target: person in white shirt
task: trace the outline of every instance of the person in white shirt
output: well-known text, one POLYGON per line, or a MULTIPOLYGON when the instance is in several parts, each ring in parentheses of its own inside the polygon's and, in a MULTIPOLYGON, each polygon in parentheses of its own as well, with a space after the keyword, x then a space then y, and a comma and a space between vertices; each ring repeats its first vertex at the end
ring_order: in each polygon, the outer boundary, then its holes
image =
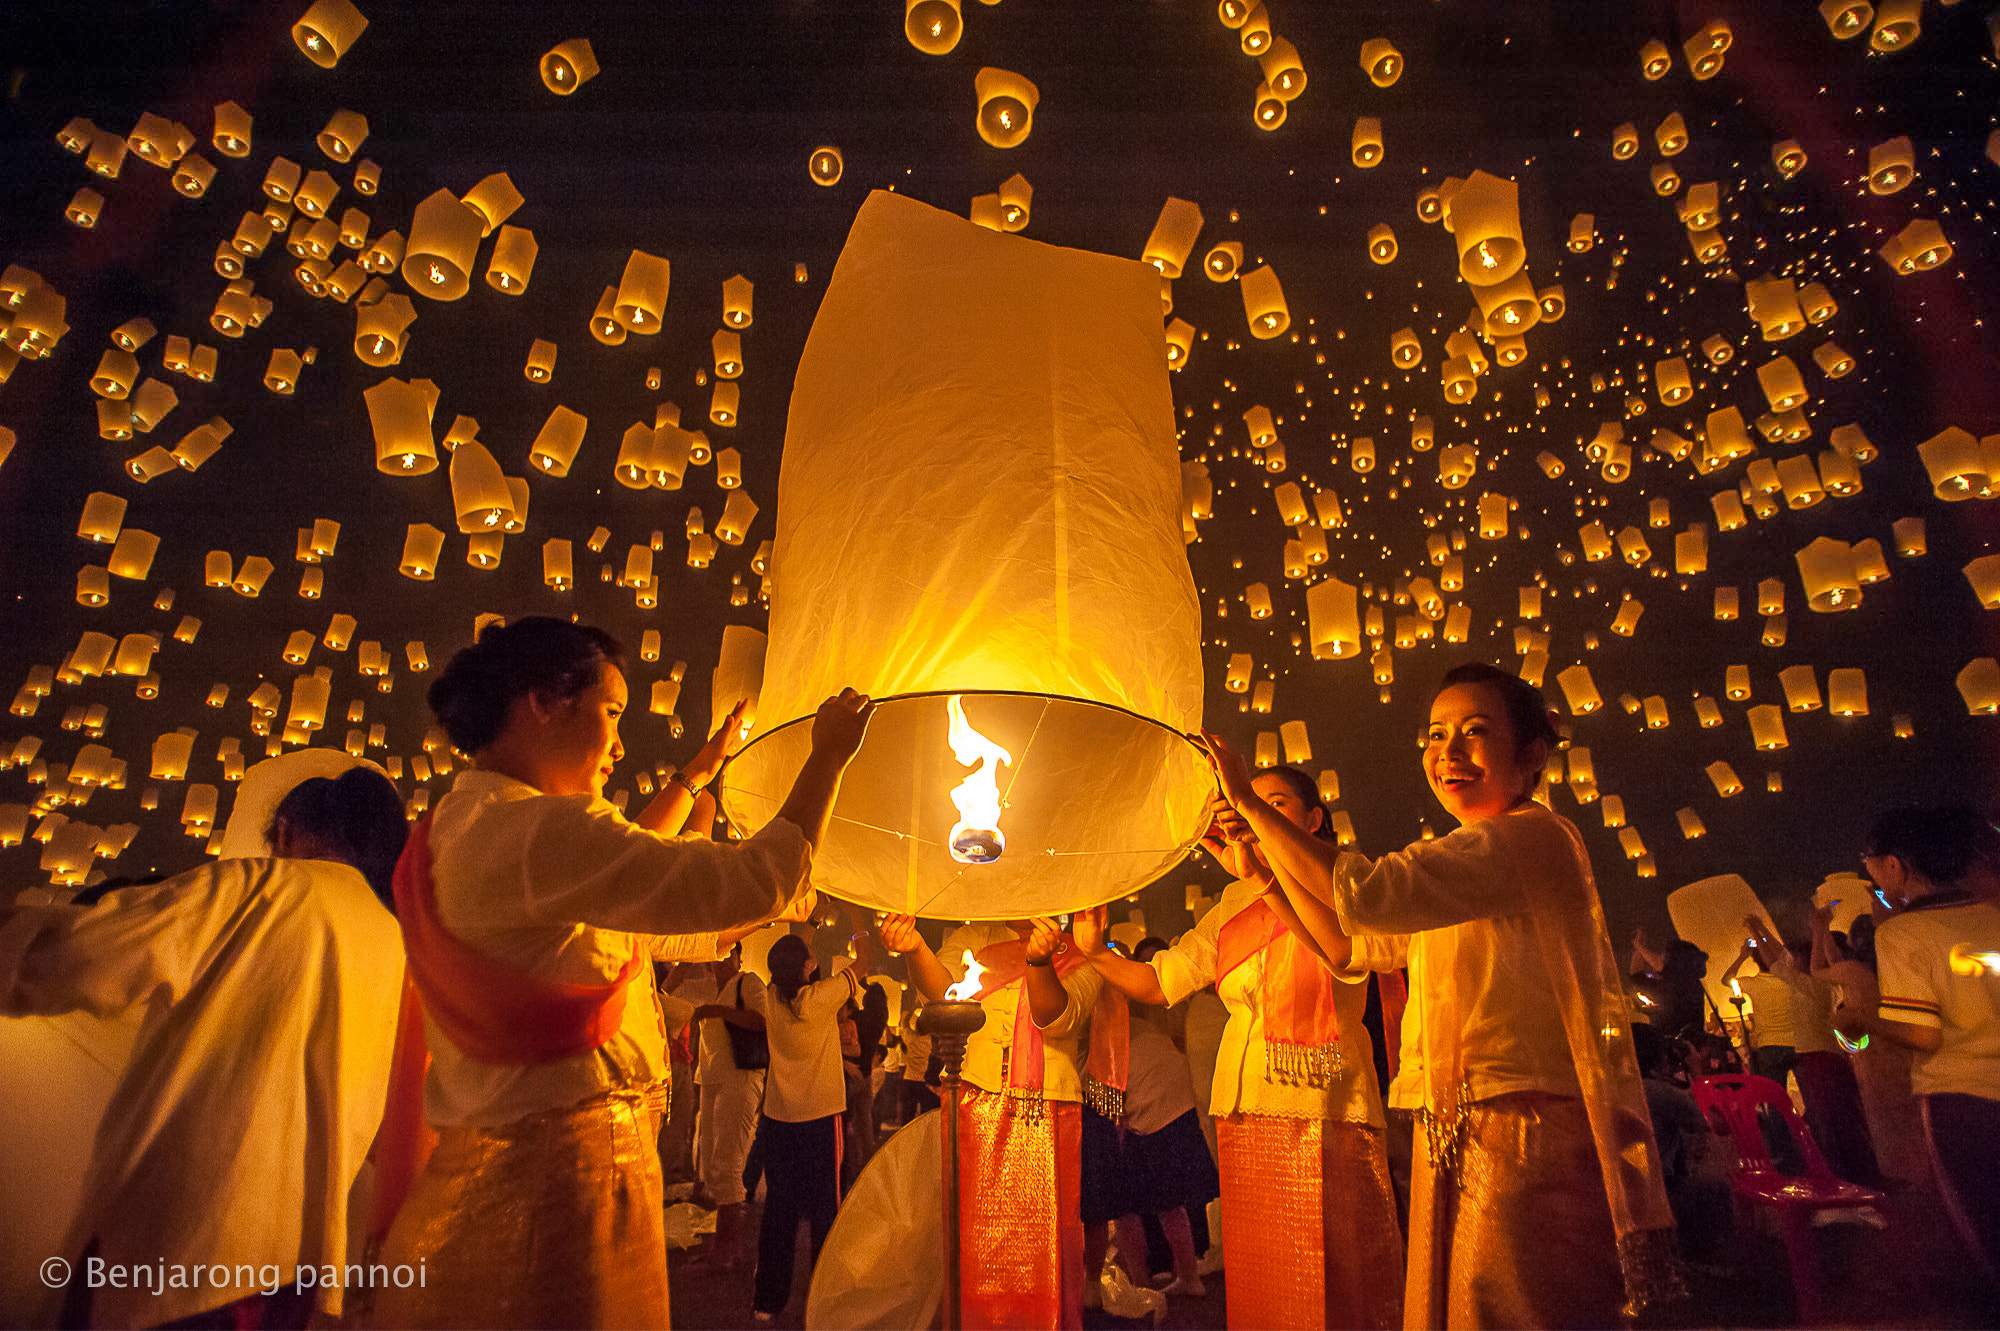
POLYGON ((790 933, 775 940, 766 961, 772 977, 762 996, 770 1059, 760 1131, 767 1195, 760 1225, 753 1313, 759 1325, 770 1323, 791 1298, 797 1228, 801 1217, 809 1221, 812 1256, 815 1262, 839 1207, 843 1114, 847 1100, 839 1024, 841 1009, 859 995, 856 971, 848 967, 829 979, 814 979, 819 967, 806 940, 790 933))
POLYGON ((91 906, 15 904, 0 911, 0 1013, 11 1016, 82 1011, 105 1016, 139 1003, 151 1004, 131 1059, 101 1121, 78 1214, 62 1254, 72 1265, 69 1311, 79 1325, 140 1328, 231 1308, 273 1326, 304 1326, 310 1312, 341 1316, 348 1277, 348 1200, 382 1115, 404 958, 396 924, 359 866, 368 867, 384 888, 407 829, 401 798, 385 776, 359 767, 339 777, 306 780, 280 802, 270 833, 277 857, 222 860, 156 884, 113 891, 91 906))
POLYGON ((1227 800, 1249 825, 1276 872, 1332 909, 1359 965, 1381 970, 1408 963, 1411 995, 1395 1089, 1422 1090, 1403 1317, 1407 1327, 1604 1327, 1679 1292, 1668 1206, 1616 964, 1585 851, 1574 827, 1532 799, 1558 735, 1538 689, 1488 664, 1468 664, 1448 671, 1430 709, 1422 762, 1432 793, 1460 825, 1458 831, 1370 861, 1312 837, 1263 798, 1243 757, 1217 736, 1208 736, 1227 800))
POLYGON ((756 1132, 767 1079, 768 1051, 755 1066, 740 1066, 735 1051, 740 1040, 747 1048, 761 1043, 765 1026, 763 981, 741 965, 740 943, 722 960, 711 964, 713 999, 697 1007, 694 1016, 698 1024, 697 1081, 700 1096, 695 1129, 695 1164, 702 1201, 718 1211, 713 1260, 724 1267, 738 1265, 738 1235, 747 1198, 743 1175, 756 1132))
POLYGON ((1994 1311, 2000 1311, 2000 907, 1966 888, 1994 839, 1994 828, 1971 808, 1905 809, 1885 812, 1872 827, 1863 855, 1863 866, 1895 912, 1875 932, 1880 998, 1875 1013, 1845 1005, 1835 1012, 1835 1026, 1852 1039, 1867 1033, 1914 1050, 1910 1088, 1918 1096, 1937 1184, 1957 1229, 1984 1273, 1994 1311))
POLYGON ((376 1305, 380 1325, 664 1325, 669 1321, 660 1165, 654 1140, 667 1058, 648 960, 713 960, 728 948, 718 931, 741 932, 807 899, 810 854, 825 829, 843 769, 861 742, 872 705, 851 689, 823 704, 812 726, 812 751, 777 818, 740 845, 664 836, 651 828, 675 825, 723 757, 712 745, 632 823, 601 795, 623 751, 618 725, 628 697, 615 642, 601 631, 556 619, 530 618, 485 630, 477 644, 454 655, 428 696, 453 745, 474 760, 413 836, 397 874, 397 903, 431 1057, 422 1108, 440 1138, 385 1237, 381 1261, 426 1268, 423 1285, 389 1291, 376 1305))

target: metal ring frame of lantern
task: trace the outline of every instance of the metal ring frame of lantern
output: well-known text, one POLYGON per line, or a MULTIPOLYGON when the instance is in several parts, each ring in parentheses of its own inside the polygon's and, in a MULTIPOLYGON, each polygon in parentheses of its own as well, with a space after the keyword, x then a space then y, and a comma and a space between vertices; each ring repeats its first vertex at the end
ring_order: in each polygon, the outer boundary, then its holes
MULTIPOLYGON (((1200 828, 1179 835, 1172 819, 1163 816, 1149 845, 1109 848, 1092 843, 1091 791, 1107 788, 1163 794, 1162 777, 1192 763, 1207 780, 1205 751, 1190 735, 1128 709, 1081 698, 1013 690, 920 691, 877 700, 866 746, 847 775, 815 868, 815 882, 828 894, 874 907, 938 918, 1009 918, 1069 911, 1128 893, 1169 871, 1197 847, 1200 828), (886 852, 906 871, 907 890, 891 901, 881 898, 877 876, 847 867, 850 856, 879 857, 886 852), (1022 878, 1063 880, 1056 897, 1025 896, 1022 878), (1007 903, 985 911, 959 908, 970 899, 1007 903), (1099 861, 1066 873, 1064 861, 1099 861), (992 870, 998 882, 971 877, 992 870)), ((733 825, 751 831, 776 808, 733 782, 752 759, 796 772, 810 749, 811 714, 764 731, 723 772, 723 809, 733 825)))
POLYGON ((723 777, 722 812, 736 827, 759 827, 775 813, 810 750, 811 719, 820 700, 850 685, 878 699, 865 744, 848 768, 814 874, 822 891, 868 908, 960 920, 1061 914, 1127 895, 1174 868, 1196 845, 1213 779, 1200 747, 1186 736, 1201 719, 1200 608, 1180 533, 1181 483, 1154 267, 996 232, 897 195, 876 191, 859 211, 799 364, 780 479, 769 641, 754 731, 723 777))

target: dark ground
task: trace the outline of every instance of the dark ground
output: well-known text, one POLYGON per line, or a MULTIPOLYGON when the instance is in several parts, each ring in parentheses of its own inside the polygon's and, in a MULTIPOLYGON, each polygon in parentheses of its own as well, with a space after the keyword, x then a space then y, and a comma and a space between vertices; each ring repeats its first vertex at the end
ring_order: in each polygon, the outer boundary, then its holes
MULTIPOLYGON (((1996 1325, 1979 1311, 1979 1291, 1970 1261, 1961 1253, 1937 1199, 1924 1190, 1906 1187, 1891 1193, 1887 1230, 1838 1223, 1816 1229, 1816 1246, 1830 1325, 1900 1328, 1971 1328, 1996 1325)), ((1795 1325, 1791 1278, 1781 1241, 1760 1225, 1688 1271, 1692 1303, 1676 1325, 1733 1328, 1795 1325)), ((687 1264, 692 1252, 670 1255, 673 1325, 684 1330, 751 1327, 750 1297, 757 1206, 754 1202, 746 1231, 742 1266, 734 1270, 687 1264)), ((1158 1326, 1165 1331, 1209 1331, 1227 1326, 1223 1275, 1209 1276, 1206 1298, 1172 1300, 1158 1326)), ((801 1328, 810 1273, 807 1245, 801 1238, 792 1302, 774 1324, 781 1328, 801 1328)), ((1085 1328, 1139 1327, 1145 1325, 1087 1309, 1085 1328)))

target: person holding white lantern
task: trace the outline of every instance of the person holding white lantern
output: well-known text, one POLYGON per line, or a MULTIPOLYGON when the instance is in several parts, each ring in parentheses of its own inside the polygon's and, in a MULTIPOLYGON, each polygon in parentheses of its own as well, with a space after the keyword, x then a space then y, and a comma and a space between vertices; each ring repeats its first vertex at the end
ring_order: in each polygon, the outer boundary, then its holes
MULTIPOLYGON (((1400 1290, 1382 1274, 1400 1268, 1403 1256, 1386 1148, 1384 1111, 1373 1073, 1372 1042, 1365 1026, 1368 971, 1350 969, 1351 951, 1327 908, 1277 871, 1229 807, 1216 799, 1206 847, 1236 879, 1194 929, 1146 965, 1122 956, 1107 947, 1103 906, 1076 915, 1077 943, 1109 984, 1139 1003, 1172 1004, 1212 984, 1228 1009, 1210 1100, 1222 1179, 1222 1236, 1231 1326, 1393 1327, 1401 1320, 1400 1290), (1275 1206, 1290 1214, 1321 1215, 1322 1223, 1273 1233, 1269 1216, 1275 1206)), ((1295 768, 1269 766, 1251 778, 1257 796, 1304 834, 1332 845, 1330 818, 1312 778, 1295 768)))
MULTIPOLYGON (((433 683, 428 699, 452 743, 474 760, 411 838, 395 882, 412 983, 405 993, 405 1036, 378 1159, 386 1159, 374 1233, 384 1239, 380 1261, 426 1269, 422 1286, 386 1291, 375 1308, 380 1325, 667 1325, 668 1312, 661 1169, 654 1139, 669 1064, 649 960, 713 960, 750 928, 810 900, 808 871, 847 763, 862 741, 872 705, 852 689, 823 703, 812 725, 811 753, 775 819, 739 846, 653 832, 654 810, 629 823, 601 793, 624 749, 617 732, 627 695, 616 642, 600 630, 548 617, 492 624, 433 683), (422 1083, 422 1113, 440 1136, 415 1183, 414 1087, 422 1050, 408 1043, 418 1010, 431 1063, 422 1083)), ((664 799, 677 804, 700 779, 680 772, 664 799)))
POLYGON ((1431 707, 1422 765, 1434 796, 1461 824, 1457 831, 1371 861, 1313 838, 1265 799, 1241 755, 1218 736, 1207 735, 1225 797, 1255 833, 1275 872, 1330 907, 1360 966, 1383 969, 1408 963, 1412 990, 1391 1104, 1419 1105, 1404 1308, 1405 1327, 1604 1326, 1677 1292, 1668 1204, 1613 955, 1586 852, 1574 827, 1533 799, 1558 735, 1540 691, 1492 665, 1466 664, 1447 673, 1431 707))

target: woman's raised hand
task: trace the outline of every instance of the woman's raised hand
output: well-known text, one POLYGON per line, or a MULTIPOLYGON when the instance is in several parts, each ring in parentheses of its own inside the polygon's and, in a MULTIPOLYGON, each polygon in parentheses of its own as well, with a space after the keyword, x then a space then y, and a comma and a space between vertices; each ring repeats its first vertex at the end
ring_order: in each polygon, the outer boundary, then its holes
POLYGON ((1239 809, 1248 802, 1258 798, 1252 786, 1253 775, 1249 762, 1242 754, 1219 735, 1204 729, 1201 737, 1207 748, 1224 797, 1229 804, 1239 809))
POLYGON ((884 946, 888 951, 900 955, 910 952, 921 946, 922 940, 913 915, 892 915, 884 916, 878 927, 878 932, 884 946))
POLYGON ((803 922, 811 917, 818 904, 817 889, 810 889, 774 918, 775 923, 792 923, 803 922))
POLYGON ((1074 913, 1072 917, 1072 935, 1081 953, 1086 957, 1094 957, 1108 950, 1106 942, 1108 909, 1104 904, 1074 913))
POLYGON ((844 688, 840 694, 822 703, 814 719, 811 734, 813 752, 844 764, 857 752, 864 738, 868 720, 875 706, 872 700, 852 688, 844 688))
POLYGON ((1220 793, 1210 794, 1207 811, 1209 821, 1200 844, 1234 879, 1247 880, 1260 876, 1261 864, 1256 852, 1256 840, 1247 823, 1220 793))
POLYGON ((1032 930, 1025 943, 1027 960, 1037 963, 1046 961, 1065 949, 1065 941, 1061 928, 1054 920, 1047 917, 1035 917, 1031 920, 1032 930))
POLYGON ((687 765, 683 773, 694 788, 699 790, 713 780, 727 758, 734 755, 744 740, 743 717, 751 701, 746 698, 737 703, 722 724, 687 765))

